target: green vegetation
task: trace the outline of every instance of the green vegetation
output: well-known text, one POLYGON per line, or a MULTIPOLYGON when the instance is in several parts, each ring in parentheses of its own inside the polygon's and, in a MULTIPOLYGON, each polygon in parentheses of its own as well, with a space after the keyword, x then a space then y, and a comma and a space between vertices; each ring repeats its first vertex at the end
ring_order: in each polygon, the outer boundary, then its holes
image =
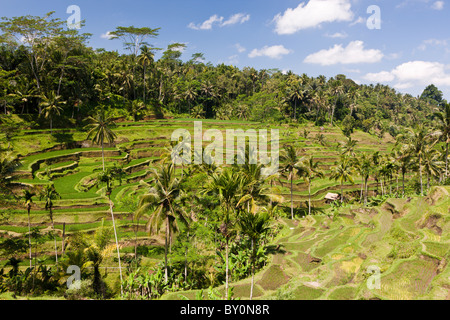
MULTIPOLYGON (((86 46, 87 35, 68 30, 50 13, 46 17, 2 18, 0 54, 1 99, 6 107, 0 125, 0 298, 133 299, 332 299, 444 299, 449 297, 450 181, 448 170, 450 107, 431 84, 420 97, 405 96, 386 86, 359 85, 342 75, 329 79, 270 70, 259 70, 204 63, 199 53, 185 63, 181 59, 183 43, 170 44, 158 61, 146 39, 157 37, 159 28, 118 27, 112 34, 114 39, 135 39, 125 43, 131 54, 94 50, 86 46), (225 135, 227 129, 280 129, 280 169, 268 176, 262 174, 265 164, 249 162, 255 150, 243 149, 244 164, 222 165, 171 160, 186 144, 171 141, 172 133, 179 128, 194 133, 193 121, 201 119, 203 133, 212 128, 225 135), (67 289, 68 267, 80 267, 81 279, 67 289), (380 287, 369 287, 372 273, 367 270, 378 270, 380 287), (16 40, 32 33, 34 41, 20 46, 16 40)), ((202 156, 211 158, 209 141, 203 141, 202 156)))

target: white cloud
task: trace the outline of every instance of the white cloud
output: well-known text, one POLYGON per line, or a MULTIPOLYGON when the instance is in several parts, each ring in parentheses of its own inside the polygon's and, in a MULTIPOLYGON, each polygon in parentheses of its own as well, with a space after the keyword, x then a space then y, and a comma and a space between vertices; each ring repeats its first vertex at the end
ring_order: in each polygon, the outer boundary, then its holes
POLYGON ((107 31, 107 32, 103 34, 102 33, 100 37, 104 39, 110 39, 112 38, 111 31, 107 31))
POLYGON ((351 25, 348 26, 353 26, 357 24, 361 24, 366 22, 366 19, 362 17, 358 17, 356 20, 349 24, 351 25))
POLYGON ((432 9, 437 10, 442 10, 444 7, 444 1, 436 1, 436 3, 435 1, 431 7, 432 9))
POLYGON ((327 34, 324 36, 328 37, 333 38, 344 38, 348 37, 348 34, 344 32, 336 32, 336 33, 329 35, 331 34, 327 34))
POLYGON ((242 53, 246 51, 246 48, 241 45, 238 43, 236 43, 235 46, 239 53, 242 53))
POLYGON ((370 81, 377 82, 391 82, 396 81, 395 88, 400 89, 406 89, 415 86, 425 86, 432 83, 438 86, 443 86, 450 87, 450 73, 447 72, 448 66, 438 62, 420 61, 411 61, 402 64, 390 71, 384 71, 377 73, 368 73, 363 78, 370 81))
POLYGON ((213 24, 217 22, 222 22, 224 18, 217 15, 213 15, 207 20, 200 24, 196 25, 195 24, 191 22, 188 26, 190 28, 196 30, 208 30, 212 29, 213 24))
POLYGON ((210 30, 212 29, 214 24, 216 24, 220 26, 221 27, 232 25, 239 23, 241 24, 248 21, 250 18, 250 14, 238 13, 233 15, 228 19, 224 21, 225 18, 221 16, 220 17, 216 14, 212 16, 207 20, 200 24, 194 24, 192 21, 187 27, 196 30, 210 30))
POLYGON ((275 16, 273 20, 276 24, 275 31, 279 34, 292 34, 303 29, 318 27, 324 22, 351 21, 353 18, 353 13, 351 10, 351 5, 350 0, 311 0, 306 4, 303 2, 298 5, 295 9, 289 8, 282 14, 280 13, 275 16))
POLYGON ((364 76, 363 79, 373 82, 379 83, 386 82, 390 82, 394 80, 396 78, 395 77, 391 72, 385 71, 380 71, 382 72, 374 73, 369 73, 364 76))
POLYGON ((431 83, 438 85, 450 86, 450 74, 446 74, 446 68, 444 64, 438 62, 416 61, 410 61, 412 62, 403 63, 390 72, 397 77, 395 78, 401 83, 405 83, 412 82, 424 85, 431 83))
POLYGON ((232 15, 230 18, 222 23, 221 26, 224 26, 231 25, 239 23, 241 24, 248 21, 250 19, 250 15, 246 15, 242 13, 239 13, 232 15))
POLYGON ((424 40, 420 46, 417 48, 423 51, 427 49, 428 46, 447 46, 448 43, 447 40, 433 39, 426 39, 428 40, 424 40))
POLYGON ((373 49, 369 49, 365 50, 363 41, 352 41, 345 48, 341 45, 336 45, 331 48, 327 50, 325 49, 309 55, 304 59, 305 63, 319 64, 323 66, 326 66, 338 64, 346 64, 369 63, 373 63, 378 62, 384 57, 383 53, 379 50, 373 49))
POLYGON ((259 57, 261 56, 265 56, 274 59, 279 59, 284 55, 286 55, 292 52, 291 50, 287 49, 282 45, 277 45, 273 46, 265 46, 261 49, 256 49, 252 50, 248 56, 251 58, 259 57))

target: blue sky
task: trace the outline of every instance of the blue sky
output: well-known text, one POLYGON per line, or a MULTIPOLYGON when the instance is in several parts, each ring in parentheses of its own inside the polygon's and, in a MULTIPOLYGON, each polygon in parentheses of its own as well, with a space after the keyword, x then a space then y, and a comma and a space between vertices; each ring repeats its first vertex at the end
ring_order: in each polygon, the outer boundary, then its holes
POLYGON ((233 64, 240 68, 250 66, 259 69, 277 68, 284 71, 289 70, 299 74, 305 73, 310 76, 324 75, 330 77, 342 73, 359 83, 380 83, 387 84, 404 93, 419 95, 428 84, 433 83, 443 92, 446 99, 450 100, 450 44, 449 23, 450 2, 431 0, 405 0, 395 1, 373 0, 243 0, 239 1, 193 0, 140 1, 62 0, 23 0, 11 1, 0 0, 0 16, 42 15, 49 11, 55 11, 55 15, 65 21, 71 14, 66 13, 68 5, 77 5, 86 24, 81 31, 93 34, 89 43, 92 47, 123 51, 120 41, 107 39, 107 32, 113 30, 118 26, 128 26, 161 28, 159 36, 149 41, 155 47, 166 48, 169 43, 181 42, 187 45, 182 57, 185 61, 190 59, 193 53, 202 52, 207 62, 233 64), (370 29, 366 23, 379 21, 379 29, 370 29), (377 11, 367 9, 372 6, 378 7, 381 20, 377 19, 377 11))

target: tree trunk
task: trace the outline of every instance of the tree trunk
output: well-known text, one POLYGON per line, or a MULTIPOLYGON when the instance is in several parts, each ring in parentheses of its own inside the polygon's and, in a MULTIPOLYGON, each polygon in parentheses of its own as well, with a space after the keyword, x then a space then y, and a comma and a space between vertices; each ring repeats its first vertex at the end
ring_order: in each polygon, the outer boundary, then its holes
MULTIPOLYGON (((53 234, 54 239, 55 255, 55 259, 56 265, 58 265, 58 261, 57 246, 56 236, 55 231, 53 218, 51 218, 51 222, 53 234)), ((52 210, 50 207, 50 216, 52 216, 52 210)))
POLYGON ((290 189, 291 205, 291 219, 294 219, 293 204, 293 179, 292 174, 291 172, 290 183, 290 189))
MULTIPOLYGON (((229 264, 228 253, 229 249, 228 238, 228 234, 226 236, 225 256, 226 264, 226 270, 225 289, 225 299, 228 300, 228 296, 229 278, 229 264)), ((226 232, 228 233, 228 231, 226 232)))
POLYGON ((360 203, 362 203, 363 199, 363 194, 364 182, 364 178, 365 177, 361 176, 362 180, 361 186, 360 197, 360 203))
POLYGON ((308 183, 308 187, 309 205, 308 214, 311 215, 311 182, 308 183))
POLYGON ((102 153, 102 157, 103 171, 105 171, 105 167, 104 152, 104 147, 103 138, 101 142, 102 153))
POLYGON ((448 177, 448 165, 449 149, 449 142, 447 142, 446 145, 446 154, 445 169, 445 176, 448 177))
POLYGON ((419 158, 419 170, 420 180, 421 196, 423 196, 423 185, 422 168, 422 163, 420 155, 419 158))
POLYGON ((32 252, 31 235, 31 227, 30 216, 30 212, 31 208, 29 203, 27 207, 28 219, 29 237, 29 257, 30 269, 32 266, 32 252))
POLYGON ((250 296, 250 300, 252 300, 254 284, 254 280, 255 266, 255 246, 254 239, 251 240, 252 254, 252 274, 251 281, 250 296))
POLYGON ((168 246, 169 228, 169 217, 167 214, 166 221, 166 225, 165 242, 165 267, 164 265, 165 271, 165 284, 169 283, 168 282, 168 277, 167 260, 168 246))
POLYGON ((405 174, 402 170, 402 185, 403 197, 405 194, 405 174))
POLYGON ((63 226, 62 241, 62 256, 64 255, 65 251, 65 226, 66 224, 67 223, 63 222, 63 226))
POLYGON ((117 234, 114 217, 113 210, 113 204, 111 200, 110 195, 109 197, 110 209, 113 226, 115 238, 117 253, 118 258, 119 270, 121 286, 121 295, 123 295, 123 283, 121 267, 120 253, 119 248, 117 234))
POLYGON ((144 63, 144 67, 143 82, 144 87, 143 92, 143 101, 145 105, 146 97, 146 66, 144 63))
POLYGON ((367 205, 368 193, 368 178, 367 176, 364 180, 365 189, 364 198, 364 203, 365 207, 367 205))
POLYGON ((137 239, 138 225, 138 221, 136 218, 135 225, 135 248, 134 252, 135 264, 137 270, 137 268, 137 239))

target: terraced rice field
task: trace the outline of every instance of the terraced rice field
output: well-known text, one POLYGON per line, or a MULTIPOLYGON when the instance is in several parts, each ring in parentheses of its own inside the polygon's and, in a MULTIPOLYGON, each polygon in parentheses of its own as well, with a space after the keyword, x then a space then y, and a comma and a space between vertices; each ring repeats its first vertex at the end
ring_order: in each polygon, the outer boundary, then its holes
MULTIPOLYGON (((325 178, 314 180, 311 188, 312 204, 318 214, 295 220, 282 220, 285 227, 277 243, 279 252, 271 257, 271 263, 257 275, 254 296, 261 298, 324 299, 441 297, 447 294, 445 284, 450 288, 448 269, 441 265, 448 257, 449 202, 441 197, 423 199, 407 203, 405 199, 393 199, 382 207, 369 209, 347 208, 346 213, 332 219, 325 214, 329 208, 324 199, 327 192, 340 192, 339 183, 327 178, 331 168, 339 158, 338 142, 346 140, 339 128, 327 128, 307 127, 310 132, 307 138, 302 137, 303 127, 271 126, 280 130, 280 146, 293 143, 305 156, 314 155, 325 172, 325 178), (366 289, 367 266, 377 265, 381 271, 381 289, 371 290, 366 289), (424 216, 425 212, 435 212, 440 215, 431 227, 424 216), (320 132, 326 136, 327 145, 318 144, 315 138, 320 132), (427 201, 432 201, 432 206, 423 206, 424 212, 419 208, 427 201), (431 269, 424 279, 420 275, 431 269), (424 226, 417 228, 419 220, 424 226), (443 284, 435 290, 436 284, 443 284)), ((65 238, 75 232, 93 233, 99 226, 112 224, 106 189, 93 186, 93 179, 102 167, 101 148, 85 140, 85 133, 65 130, 64 134, 73 137, 70 142, 62 142, 45 132, 25 132, 17 138, 22 147, 21 166, 15 177, 16 191, 19 195, 22 189, 53 183, 61 198, 54 201, 54 218, 59 250, 64 231, 65 238)), ((193 136, 193 119, 167 119, 135 123, 120 123, 114 130, 117 135, 116 143, 105 148, 106 166, 121 165, 127 173, 122 183, 115 182, 111 196, 113 202, 122 254, 134 251, 134 241, 146 246, 162 246, 162 238, 149 236, 145 229, 145 215, 135 230, 132 218, 133 209, 127 200, 136 199, 146 190, 141 181, 149 181, 150 172, 168 145, 173 131, 180 128, 189 130, 193 136)), ((10 214, 9 220, 0 226, 0 232, 7 236, 16 236, 28 232, 26 208, 23 203, 15 202, 0 210, 10 214)), ((358 142, 357 151, 367 150, 385 152, 392 148, 392 140, 389 136, 382 140, 362 132, 357 132, 351 137, 358 142)), ((217 121, 203 120, 203 130, 219 129, 225 138, 225 129, 268 129, 267 124, 232 121, 217 121)), ((49 230, 50 222, 44 203, 34 196, 31 211, 31 224, 43 230, 49 230)), ((295 208, 307 208, 308 187, 300 178, 294 182, 293 200, 295 208)), ((355 176, 355 183, 344 185, 345 193, 359 199, 361 179, 355 176)), ((48 241, 40 247, 39 257, 44 256, 51 265, 53 259, 53 241, 48 241)), ((235 295, 245 298, 249 291, 249 279, 235 284, 235 295)), ((282 177, 280 189, 289 207, 290 192, 288 180, 282 177)), ((154 265, 159 259, 144 257, 142 264, 154 265)), ((376 188, 374 181, 370 181, 369 190, 376 188)), ((25 258, 21 265, 25 267, 29 261, 25 258)), ((178 298, 176 294, 166 298, 178 298)), ((195 293, 187 292, 187 296, 195 293)))
MULTIPOLYGON (((282 220, 285 225, 284 232, 274 244, 280 249, 271 257, 271 262, 255 276, 254 298, 259 299, 287 299, 304 300, 323 299, 342 300, 365 299, 388 299, 403 300, 420 299, 443 300, 450 298, 450 269, 447 262, 450 257, 450 187, 435 187, 428 197, 409 201, 405 199, 390 199, 380 208, 359 209, 351 206, 334 219, 324 215, 308 216, 300 221, 282 220), (380 280, 377 286, 376 277, 380 280)), ((235 295, 244 299, 250 295, 250 278, 232 284, 235 295)), ((167 294, 164 299, 178 299, 182 296, 195 297, 196 291, 167 294)))

